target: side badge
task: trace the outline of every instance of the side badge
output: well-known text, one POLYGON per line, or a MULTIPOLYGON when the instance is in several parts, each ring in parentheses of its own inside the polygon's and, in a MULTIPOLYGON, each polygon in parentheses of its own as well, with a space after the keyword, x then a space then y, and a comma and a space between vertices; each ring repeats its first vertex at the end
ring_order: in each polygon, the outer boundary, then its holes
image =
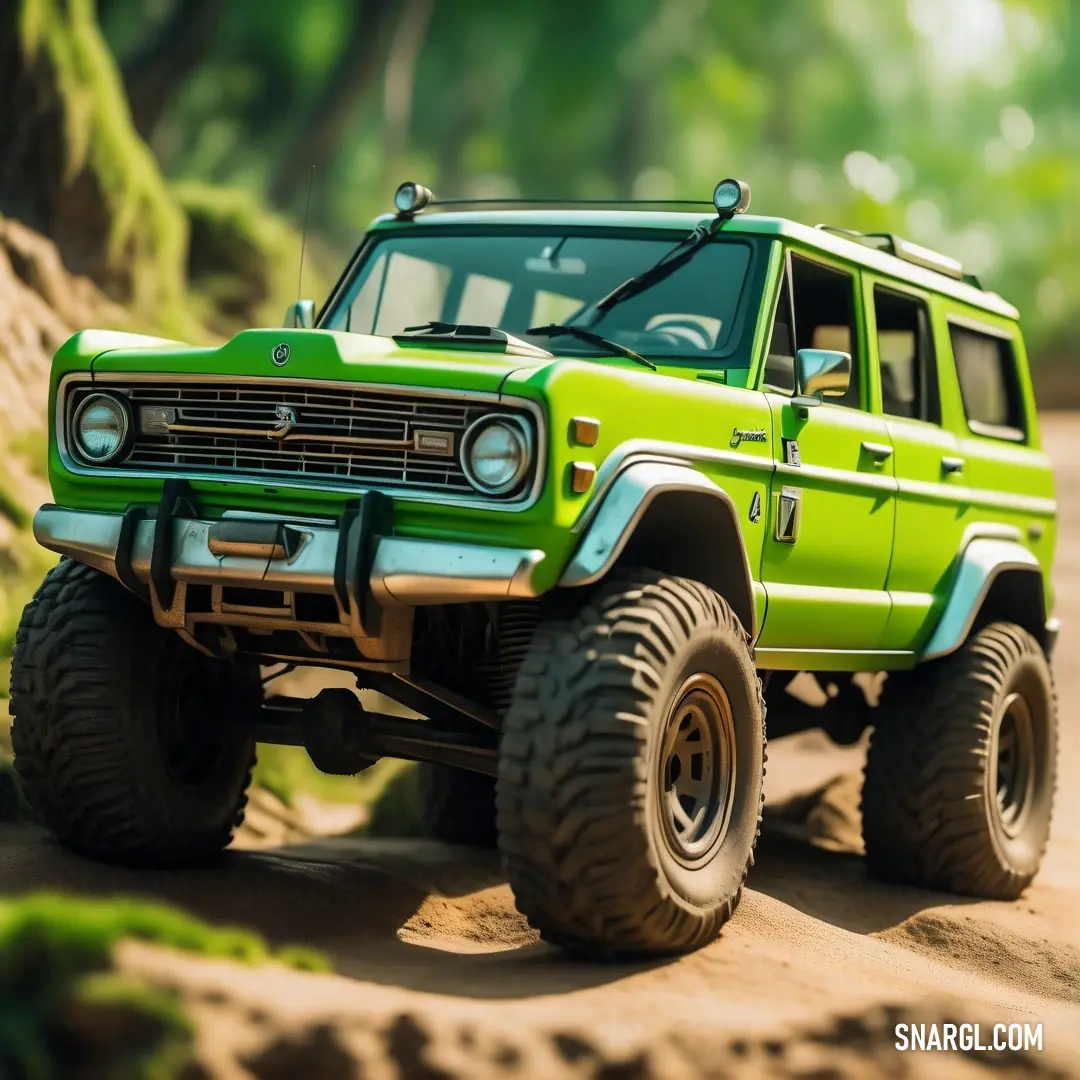
POLYGON ((796 439, 783 438, 783 444, 785 463, 791 466, 797 467, 801 466, 801 458, 798 443, 796 439))
POLYGON ((759 522, 761 514, 761 499, 760 492, 755 491, 752 500, 749 512, 749 519, 751 523, 755 524, 759 522))
POLYGON ((785 543, 795 543, 798 537, 801 512, 801 490, 794 487, 783 486, 779 495, 775 537, 778 542, 785 543))

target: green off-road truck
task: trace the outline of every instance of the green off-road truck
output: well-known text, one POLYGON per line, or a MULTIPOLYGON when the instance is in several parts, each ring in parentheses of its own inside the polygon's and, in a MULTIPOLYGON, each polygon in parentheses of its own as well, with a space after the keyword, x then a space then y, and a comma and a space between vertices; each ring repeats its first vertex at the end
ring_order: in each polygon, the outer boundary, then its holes
POLYGON ((135 865, 187 864, 216 854, 241 820, 257 742, 303 745, 321 770, 353 775, 384 755, 421 761, 424 817, 441 838, 498 845, 519 907, 548 940, 590 956, 678 952, 711 940, 734 909, 753 856, 763 798, 766 703, 773 736, 818 726, 845 744, 872 728, 862 808, 868 870, 891 881, 993 898, 1015 898, 1035 876, 1049 832, 1056 752, 1050 574, 1057 512, 1015 309, 942 256, 899 239, 747 215, 746 185, 725 180, 697 211, 551 205, 447 208, 416 183, 398 189, 395 213, 376 220, 321 311, 298 301, 284 329, 248 329, 218 348, 92 330, 77 334, 56 353, 51 381, 49 473, 55 500, 34 518, 38 542, 63 556, 24 612, 11 681, 17 770, 38 812, 72 850, 135 865), (405 708, 392 715, 366 710, 352 690, 331 688, 310 699, 272 696, 264 683, 283 664, 335 667, 405 708), (826 690, 816 705, 789 685, 806 671, 826 690))

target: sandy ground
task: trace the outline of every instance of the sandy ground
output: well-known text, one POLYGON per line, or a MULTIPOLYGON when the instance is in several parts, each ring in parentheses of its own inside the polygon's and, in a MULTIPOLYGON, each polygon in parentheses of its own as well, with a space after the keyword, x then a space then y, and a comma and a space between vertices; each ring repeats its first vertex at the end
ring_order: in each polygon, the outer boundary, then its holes
POLYGON ((570 962, 539 942, 516 912, 495 858, 419 841, 323 840, 281 849, 231 852, 221 867, 184 874, 132 874, 84 862, 59 851, 42 833, 24 828, 0 829, 0 890, 8 894, 48 887, 94 894, 134 893, 164 898, 213 920, 253 925, 274 943, 305 942, 330 954, 338 974, 322 976, 205 962, 134 944, 121 947, 119 964, 178 992, 197 1021, 199 1055, 208 1075, 223 1078, 416 1078, 551 1077, 639 1080, 648 1077, 853 1077, 1080 1076, 1080 783, 1080 732, 1070 711, 1080 689, 1080 420, 1054 414, 1044 419, 1045 440, 1057 466, 1063 528, 1056 575, 1058 610, 1065 626, 1056 660, 1063 738, 1053 840, 1040 878, 1018 903, 971 902, 950 896, 868 882, 859 853, 857 805, 861 748, 837 749, 813 733, 771 744, 767 792, 774 809, 741 908, 716 944, 675 962, 601 967, 570 962), (979 1022, 986 1042, 995 1023, 1042 1023, 1045 1051, 1011 1054, 899 1053, 894 1046, 896 1023, 979 1022))

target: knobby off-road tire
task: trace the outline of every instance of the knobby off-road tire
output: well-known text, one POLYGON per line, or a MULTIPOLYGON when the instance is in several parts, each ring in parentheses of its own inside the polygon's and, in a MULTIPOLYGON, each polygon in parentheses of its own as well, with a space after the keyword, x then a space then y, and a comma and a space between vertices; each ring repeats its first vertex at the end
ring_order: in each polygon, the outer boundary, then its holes
POLYGON ((713 939, 734 911, 750 866, 760 824, 765 753, 764 704, 747 634, 724 600, 698 582, 639 571, 599 585, 572 616, 543 622, 525 658, 504 724, 497 789, 499 843, 504 865, 519 908, 546 939, 576 954, 599 957, 669 954, 693 949, 713 939), (678 802, 688 820, 701 821, 694 829, 679 819, 672 802, 678 802))
POLYGON ((254 744, 232 724, 239 710, 252 707, 262 698, 257 669, 211 660, 154 623, 149 608, 105 574, 65 559, 51 571, 24 611, 16 639, 11 679, 12 736, 16 769, 33 808, 66 846, 89 857, 132 865, 177 866, 205 860, 225 847, 242 818, 254 759, 254 744))
POLYGON ((425 835, 454 844, 494 849, 496 837, 495 778, 463 769, 423 762, 418 768, 418 782, 421 824, 425 835))
POLYGON ((1016 899, 1035 876, 1048 838, 1055 781, 1057 741, 1055 696, 1047 658, 1033 637, 1017 625, 999 622, 987 626, 971 637, 959 651, 916 672, 891 703, 887 684, 881 719, 872 733, 862 799, 863 828, 868 870, 882 880, 993 899, 1016 899))

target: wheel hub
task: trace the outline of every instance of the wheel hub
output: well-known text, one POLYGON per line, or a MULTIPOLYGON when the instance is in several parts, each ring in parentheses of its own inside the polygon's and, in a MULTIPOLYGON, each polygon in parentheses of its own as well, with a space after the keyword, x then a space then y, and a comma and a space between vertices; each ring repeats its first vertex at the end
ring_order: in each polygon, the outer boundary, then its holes
POLYGON ((1014 837, 1020 832, 1032 801, 1035 785, 1035 758, 1034 729, 1028 704, 1020 694, 1014 693, 1005 700, 997 728, 994 783, 997 809, 1002 828, 1007 836, 1014 837))
POLYGON ((687 680, 678 693, 664 725, 659 763, 659 809, 665 838, 671 853, 683 863, 692 864, 704 861, 722 841, 730 820, 736 776, 734 722, 727 696, 719 682, 710 675, 698 674, 687 680))

